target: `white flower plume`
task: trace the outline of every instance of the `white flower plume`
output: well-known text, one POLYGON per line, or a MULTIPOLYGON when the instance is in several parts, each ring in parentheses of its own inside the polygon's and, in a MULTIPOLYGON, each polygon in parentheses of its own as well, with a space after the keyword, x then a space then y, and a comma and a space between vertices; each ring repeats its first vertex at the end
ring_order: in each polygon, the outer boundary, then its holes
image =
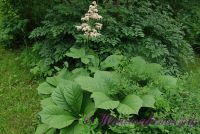
POLYGON ((91 5, 90 4, 88 12, 84 15, 85 16, 81 18, 82 23, 83 22, 80 26, 76 26, 76 28, 79 32, 80 31, 84 32, 84 35, 88 37, 97 37, 101 35, 98 31, 101 30, 103 25, 101 23, 95 22, 100 20, 104 18, 102 16, 98 14, 97 4, 96 1, 93 1, 91 5))

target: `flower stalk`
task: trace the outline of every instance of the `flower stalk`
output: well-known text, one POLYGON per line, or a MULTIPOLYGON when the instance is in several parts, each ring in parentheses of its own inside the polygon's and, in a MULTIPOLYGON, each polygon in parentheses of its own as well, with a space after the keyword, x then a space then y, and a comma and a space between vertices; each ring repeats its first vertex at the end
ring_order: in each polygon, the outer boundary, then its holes
POLYGON ((88 12, 84 15, 85 16, 81 18, 82 24, 80 26, 76 26, 76 28, 78 31, 82 31, 83 32, 85 36, 90 37, 97 37, 101 35, 99 31, 101 30, 103 25, 97 21, 101 20, 103 18, 102 16, 98 14, 97 4, 96 1, 93 1, 91 5, 90 4, 88 12))

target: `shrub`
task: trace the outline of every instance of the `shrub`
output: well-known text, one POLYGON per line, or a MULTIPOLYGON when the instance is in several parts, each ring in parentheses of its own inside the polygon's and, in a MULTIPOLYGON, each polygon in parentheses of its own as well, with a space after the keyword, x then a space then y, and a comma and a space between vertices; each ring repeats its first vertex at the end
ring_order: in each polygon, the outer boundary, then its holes
MULTIPOLYGON (((160 64, 169 70, 171 74, 178 74, 182 69, 183 64, 188 64, 188 62, 193 60, 193 52, 191 47, 184 39, 184 33, 182 30, 182 25, 171 16, 171 11, 166 9, 162 10, 161 5, 155 2, 143 1, 139 1, 135 0, 128 3, 124 2, 114 6, 110 3, 104 3, 99 2, 99 11, 103 18, 101 22, 103 26, 100 38, 89 39, 89 47, 93 50, 96 51, 101 58, 101 60, 107 58, 105 57, 111 54, 120 53, 129 56, 143 56, 146 60, 160 64)), ((30 38, 37 39, 40 41, 35 45, 42 44, 37 47, 37 51, 40 55, 40 61, 34 67, 40 69, 37 71, 44 73, 52 69, 56 65, 63 68, 63 64, 59 64, 66 60, 65 52, 73 45, 80 46, 84 45, 88 40, 78 32, 74 26, 80 24, 80 19, 86 11, 88 3, 82 1, 80 2, 76 2, 72 4, 60 4, 56 5, 51 9, 48 12, 41 26, 37 28, 31 33, 30 38), (46 66, 47 71, 42 69, 40 62, 43 62, 42 66, 46 66)))
POLYGON ((198 54, 200 53, 200 35, 200 29, 199 31, 200 23, 200 13, 199 2, 195 1, 189 2, 190 3, 186 2, 183 4, 183 8, 180 10, 178 16, 177 14, 177 19, 182 23, 185 25, 184 30, 186 34, 186 36, 185 37, 192 46, 193 47, 195 52, 198 54))
POLYGON ((21 19, 19 15, 17 15, 17 11, 11 8, 10 4, 5 1, 1 1, 0 4, 0 12, 1 10, 0 17, 0 35, 1 35, 0 39, 0 43, 9 47, 11 47, 16 46, 20 44, 24 44, 25 39, 24 38, 26 35, 25 30, 27 22, 27 20, 25 19, 21 19), (15 45, 14 43, 15 41, 15 45))
POLYGON ((200 32, 199 28, 200 24, 200 14, 199 1, 195 0, 189 0, 191 1, 183 0, 178 0, 176 1, 168 0, 166 1, 159 1, 165 6, 162 6, 166 8, 168 3, 170 5, 172 10, 173 10, 173 15, 176 20, 180 22, 184 25, 183 29, 185 33, 185 38, 193 47, 195 51, 195 52, 199 53, 200 49, 199 39, 200 35, 199 32, 200 32))
POLYGON ((161 66, 157 64, 147 63, 140 57, 135 57, 128 60, 125 57, 117 62, 119 64, 112 65, 107 61, 111 59, 116 60, 122 56, 112 55, 103 62, 101 68, 107 69, 111 67, 113 71, 96 71, 93 77, 90 77, 94 73, 89 73, 87 69, 79 68, 75 69, 71 72, 64 69, 56 76, 47 78, 45 82, 38 87, 39 94, 46 95, 45 99, 41 102, 43 109, 39 114, 41 118, 41 125, 37 128, 37 133, 44 133, 48 131, 56 131, 68 133, 73 130, 78 132, 80 129, 84 129, 85 133, 102 131, 103 132, 112 132, 108 129, 100 129, 101 125, 97 123, 94 127, 88 126, 90 125, 82 121, 89 117, 94 116, 96 120, 100 120, 98 116, 101 114, 99 110, 106 113, 111 113, 116 117, 125 118, 129 117, 134 119, 136 115, 141 116, 141 112, 149 112, 141 108, 145 107, 151 111, 157 108, 154 104, 157 100, 157 98, 162 97, 161 92, 164 93, 170 89, 176 88, 176 79, 170 76, 163 75, 161 66), (142 64, 143 68, 139 68, 142 64))
POLYGON ((29 35, 32 30, 39 24, 41 20, 44 16, 46 12, 47 8, 51 7, 52 4, 53 6, 54 1, 50 0, 46 1, 47 0, 43 1, 36 0, 32 1, 20 0, 4 0, 0 1, 0 35, 1 33, 0 41, 1 45, 3 45, 12 48, 16 48, 22 46, 26 46, 31 44, 31 42, 28 38, 29 35))

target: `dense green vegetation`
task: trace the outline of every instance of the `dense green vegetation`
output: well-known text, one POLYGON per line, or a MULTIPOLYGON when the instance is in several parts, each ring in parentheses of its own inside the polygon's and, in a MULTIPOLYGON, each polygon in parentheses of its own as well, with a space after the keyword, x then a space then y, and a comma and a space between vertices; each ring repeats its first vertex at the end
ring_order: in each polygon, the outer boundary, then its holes
POLYGON ((7 134, 13 133, 60 134, 115 134, 156 133, 169 134, 200 133, 200 99, 200 86, 199 82, 200 74, 200 65, 198 57, 200 53, 200 3, 196 0, 186 1, 188 0, 128 0, 124 1, 120 0, 100 0, 96 1, 84 0, 46 0, 42 1, 36 0, 32 1, 20 0, 2 0, 0 3, 0 41, 1 45, 0 54, 0 72, 2 76, 0 79, 0 99, 2 103, 0 110, 0 121, 5 123, 0 123, 0 133, 7 134), (140 121, 146 119, 158 121, 172 121, 166 123, 148 124, 126 123, 121 120, 135 120, 140 121), (116 118, 119 122, 102 125, 102 114, 106 114, 116 118), (40 81, 39 77, 47 80, 37 85, 40 81), (42 99, 40 103, 38 100, 40 95, 42 99), (39 104, 42 107, 39 113, 39 104), (38 89, 38 95, 35 93, 38 89))
POLYGON ((3 134, 16 134, 29 133, 33 133, 37 124, 37 113, 39 110, 39 98, 37 94, 37 91, 35 90, 38 85, 38 79, 35 79, 33 75, 29 73, 28 69, 20 65, 20 59, 19 61, 20 51, 14 51, 6 50, 1 47, 0 48, 0 105, 1 103, 0 112, 0 133, 3 134))

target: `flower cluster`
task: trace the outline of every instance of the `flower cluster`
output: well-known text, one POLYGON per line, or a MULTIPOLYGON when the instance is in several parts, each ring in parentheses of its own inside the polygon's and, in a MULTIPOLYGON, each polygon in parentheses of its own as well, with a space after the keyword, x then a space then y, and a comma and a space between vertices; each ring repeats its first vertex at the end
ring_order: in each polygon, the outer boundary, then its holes
POLYGON ((88 11, 85 15, 85 16, 81 18, 81 22, 82 20, 83 22, 80 26, 76 26, 77 30, 79 31, 83 31, 85 36, 90 37, 97 37, 101 35, 98 31, 99 30, 103 29, 102 28, 102 24, 100 23, 91 23, 92 19, 93 20, 97 21, 102 19, 103 18, 102 16, 98 14, 97 4, 95 0, 94 2, 93 0, 92 5, 89 6, 89 10, 88 11))

